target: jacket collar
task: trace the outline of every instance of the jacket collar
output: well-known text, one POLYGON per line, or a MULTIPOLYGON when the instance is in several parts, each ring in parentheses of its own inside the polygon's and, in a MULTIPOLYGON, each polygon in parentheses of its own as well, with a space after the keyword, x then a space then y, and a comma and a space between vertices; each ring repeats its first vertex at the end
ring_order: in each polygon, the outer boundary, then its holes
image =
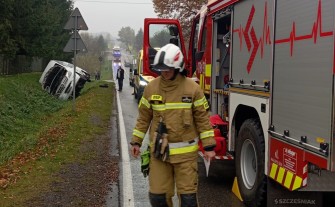
POLYGON ((167 92, 172 91, 178 88, 178 87, 181 83, 185 77, 178 73, 175 79, 173 80, 168 80, 164 79, 161 75, 160 78, 160 89, 163 91, 167 92))

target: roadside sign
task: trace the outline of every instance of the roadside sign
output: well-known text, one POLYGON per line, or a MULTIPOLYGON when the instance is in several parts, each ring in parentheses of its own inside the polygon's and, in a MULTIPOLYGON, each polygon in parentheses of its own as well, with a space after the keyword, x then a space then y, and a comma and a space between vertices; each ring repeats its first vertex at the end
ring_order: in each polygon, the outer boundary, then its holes
POLYGON ((87 52, 87 49, 84 43, 81 38, 80 33, 79 35, 78 31, 74 30, 73 34, 72 34, 70 39, 67 43, 63 50, 65 52, 72 52, 75 50, 75 46, 77 52, 87 52))
POLYGON ((75 9, 72 13, 69 20, 68 21, 65 26, 64 29, 69 30, 74 30, 72 29, 81 30, 88 30, 88 28, 78 8, 75 8, 75 9))
POLYGON ((77 52, 81 51, 82 52, 86 52, 87 50, 85 45, 80 36, 78 32, 80 30, 88 30, 88 28, 78 8, 75 8, 70 17, 70 18, 64 27, 64 29, 69 30, 73 32, 70 39, 67 44, 63 50, 65 52, 72 52, 74 53, 73 64, 74 65, 73 72, 73 101, 73 111, 75 111, 75 99, 76 71, 76 56, 77 52))

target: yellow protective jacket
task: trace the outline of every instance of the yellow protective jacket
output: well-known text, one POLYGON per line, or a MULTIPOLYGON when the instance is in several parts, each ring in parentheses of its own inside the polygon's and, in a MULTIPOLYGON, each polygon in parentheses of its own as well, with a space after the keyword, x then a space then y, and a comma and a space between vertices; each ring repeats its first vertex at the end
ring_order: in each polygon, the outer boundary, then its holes
MULTIPOLYGON (((165 80, 160 76, 153 80, 146 86, 138 107, 139 109, 139 113, 136 125, 133 131, 132 143, 137 143, 141 145, 147 131, 150 126, 149 135, 151 145, 153 141, 154 134, 162 117, 167 129, 169 143, 186 143, 195 139, 198 138, 202 141, 204 148, 208 147, 210 148, 215 147, 214 133, 209 121, 208 103, 199 85, 191 79, 178 74, 174 80, 165 80)), ((177 157, 182 158, 191 158, 197 156, 198 146, 196 143, 194 146, 182 147, 179 149, 170 149, 170 162, 178 161, 177 157)))

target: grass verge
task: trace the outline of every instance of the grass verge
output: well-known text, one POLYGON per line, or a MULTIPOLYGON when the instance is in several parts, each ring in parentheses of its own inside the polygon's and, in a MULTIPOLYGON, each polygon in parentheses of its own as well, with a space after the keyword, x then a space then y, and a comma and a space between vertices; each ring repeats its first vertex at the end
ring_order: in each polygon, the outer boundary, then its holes
POLYGON ((59 171, 63 165, 75 162, 84 163, 97 155, 94 153, 79 153, 82 143, 91 141, 100 135, 105 134, 108 130, 114 96, 114 86, 110 82, 108 88, 98 87, 103 81, 98 81, 86 83, 81 95, 76 99, 75 106, 76 112, 73 111, 73 105, 72 101, 60 101, 52 97, 45 92, 41 90, 38 81, 40 74, 26 74, 18 76, 0 79, 0 98, 1 114, 6 116, 0 118, 0 123, 6 122, 7 130, 1 129, 0 134, 1 159, 0 172, 0 206, 23 206, 26 201, 38 196, 42 192, 49 188, 52 182, 56 181, 58 178, 52 175, 59 171), (16 92, 10 92, 2 88, 11 86, 15 88, 16 92), (3 143, 6 147, 2 146, 3 143))

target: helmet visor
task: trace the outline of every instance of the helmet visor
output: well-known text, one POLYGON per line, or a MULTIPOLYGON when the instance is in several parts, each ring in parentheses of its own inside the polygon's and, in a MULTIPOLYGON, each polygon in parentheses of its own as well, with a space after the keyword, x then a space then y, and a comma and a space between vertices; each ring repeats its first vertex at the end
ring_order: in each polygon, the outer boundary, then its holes
POLYGON ((156 64, 158 65, 153 65, 153 70, 160 72, 164 71, 168 71, 173 70, 176 68, 168 66, 164 64, 156 64))

